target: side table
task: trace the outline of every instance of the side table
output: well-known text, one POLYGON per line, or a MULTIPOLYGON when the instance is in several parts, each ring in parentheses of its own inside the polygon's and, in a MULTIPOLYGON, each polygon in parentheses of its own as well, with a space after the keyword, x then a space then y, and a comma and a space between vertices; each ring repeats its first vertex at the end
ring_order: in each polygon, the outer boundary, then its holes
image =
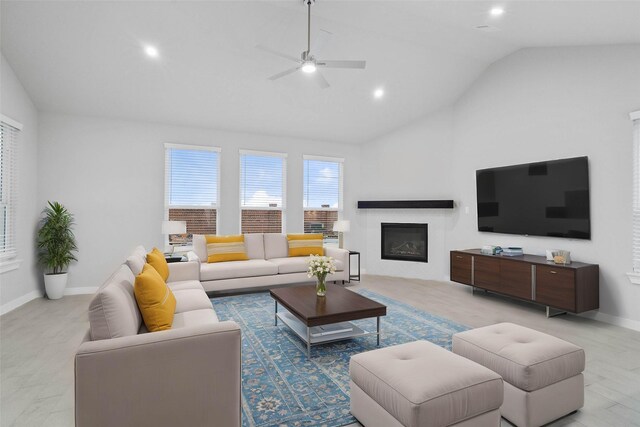
POLYGON ((349 282, 351 282, 351 280, 359 281, 361 280, 360 265, 360 253, 359 251, 355 251, 349 250, 349 282), (351 257, 356 255, 357 259, 357 274, 352 274, 351 271, 351 257))

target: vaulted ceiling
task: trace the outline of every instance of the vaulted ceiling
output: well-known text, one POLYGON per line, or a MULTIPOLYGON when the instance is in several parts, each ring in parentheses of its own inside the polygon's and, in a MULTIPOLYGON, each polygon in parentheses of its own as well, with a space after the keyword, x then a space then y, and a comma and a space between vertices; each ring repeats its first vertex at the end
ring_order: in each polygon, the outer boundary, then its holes
POLYGON ((453 103, 491 63, 523 47, 590 45, 640 43, 640 1, 340 1, 318 0, 312 7, 312 37, 320 28, 334 34, 318 55, 326 59, 366 59, 366 70, 323 70, 332 87, 323 90, 301 72, 272 82, 266 77, 291 67, 291 62, 255 49, 260 43, 297 57, 306 47, 306 9, 301 0, 277 1, 1 1, 1 50, 40 110, 76 114, 158 122, 355 143, 366 141, 453 103), (152 59, 143 54, 146 43, 159 49, 159 58, 152 59), (488 11, 495 6, 504 7, 504 15, 493 18, 488 11), (375 88, 384 88, 385 96, 376 100, 372 95, 375 88))

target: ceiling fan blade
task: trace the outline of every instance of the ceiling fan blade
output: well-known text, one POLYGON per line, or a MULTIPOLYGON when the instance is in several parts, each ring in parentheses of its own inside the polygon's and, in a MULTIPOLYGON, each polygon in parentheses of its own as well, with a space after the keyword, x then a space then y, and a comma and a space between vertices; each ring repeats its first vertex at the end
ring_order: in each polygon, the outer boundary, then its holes
POLYGON ((330 87, 330 85, 321 73, 317 70, 316 70, 314 78, 320 87, 320 88, 325 89, 329 87, 330 87))
POLYGON ((271 48, 263 45, 255 45, 256 48, 272 54, 298 63, 302 62, 301 61, 301 60, 290 55, 283 53, 282 53, 271 48))
POLYGON ((317 65, 322 67, 329 68, 341 68, 360 69, 364 69, 366 66, 366 61, 362 60, 318 60, 317 65))
POLYGON ((311 45, 311 51, 314 56, 319 54, 332 37, 333 35, 331 32, 321 29, 314 35, 313 43, 311 45))
POLYGON ((300 69, 300 67, 295 67, 279 73, 278 73, 267 78, 270 80, 275 80, 283 77, 293 73, 300 69))

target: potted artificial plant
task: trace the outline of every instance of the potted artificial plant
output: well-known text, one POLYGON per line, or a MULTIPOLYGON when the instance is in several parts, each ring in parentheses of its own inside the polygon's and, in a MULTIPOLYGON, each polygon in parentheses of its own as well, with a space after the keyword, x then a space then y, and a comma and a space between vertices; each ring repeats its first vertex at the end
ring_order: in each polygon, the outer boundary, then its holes
POLYGON ((44 278, 46 294, 49 299, 58 299, 62 297, 67 283, 68 274, 66 270, 71 261, 77 261, 74 252, 78 249, 72 229, 73 223, 73 215, 63 206, 57 202, 48 202, 48 207, 43 210, 44 216, 41 220, 40 227, 37 233, 38 261, 44 268, 44 278))

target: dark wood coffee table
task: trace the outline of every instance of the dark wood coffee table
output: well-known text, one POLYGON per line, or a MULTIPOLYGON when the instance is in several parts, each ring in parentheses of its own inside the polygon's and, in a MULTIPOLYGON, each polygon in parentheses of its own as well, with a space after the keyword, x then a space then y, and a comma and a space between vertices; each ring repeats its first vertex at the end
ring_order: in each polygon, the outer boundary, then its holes
POLYGON ((307 347, 307 354, 309 358, 311 346, 331 342, 369 335, 376 335, 378 347, 380 343, 380 317, 386 315, 386 306, 335 284, 327 284, 327 292, 325 297, 317 297, 314 285, 306 285, 274 289, 270 290, 270 295, 275 301, 275 326, 280 320, 305 342, 307 347), (376 332, 367 332, 349 321, 376 317, 376 332), (278 312, 278 304, 287 309, 283 312, 278 312))

